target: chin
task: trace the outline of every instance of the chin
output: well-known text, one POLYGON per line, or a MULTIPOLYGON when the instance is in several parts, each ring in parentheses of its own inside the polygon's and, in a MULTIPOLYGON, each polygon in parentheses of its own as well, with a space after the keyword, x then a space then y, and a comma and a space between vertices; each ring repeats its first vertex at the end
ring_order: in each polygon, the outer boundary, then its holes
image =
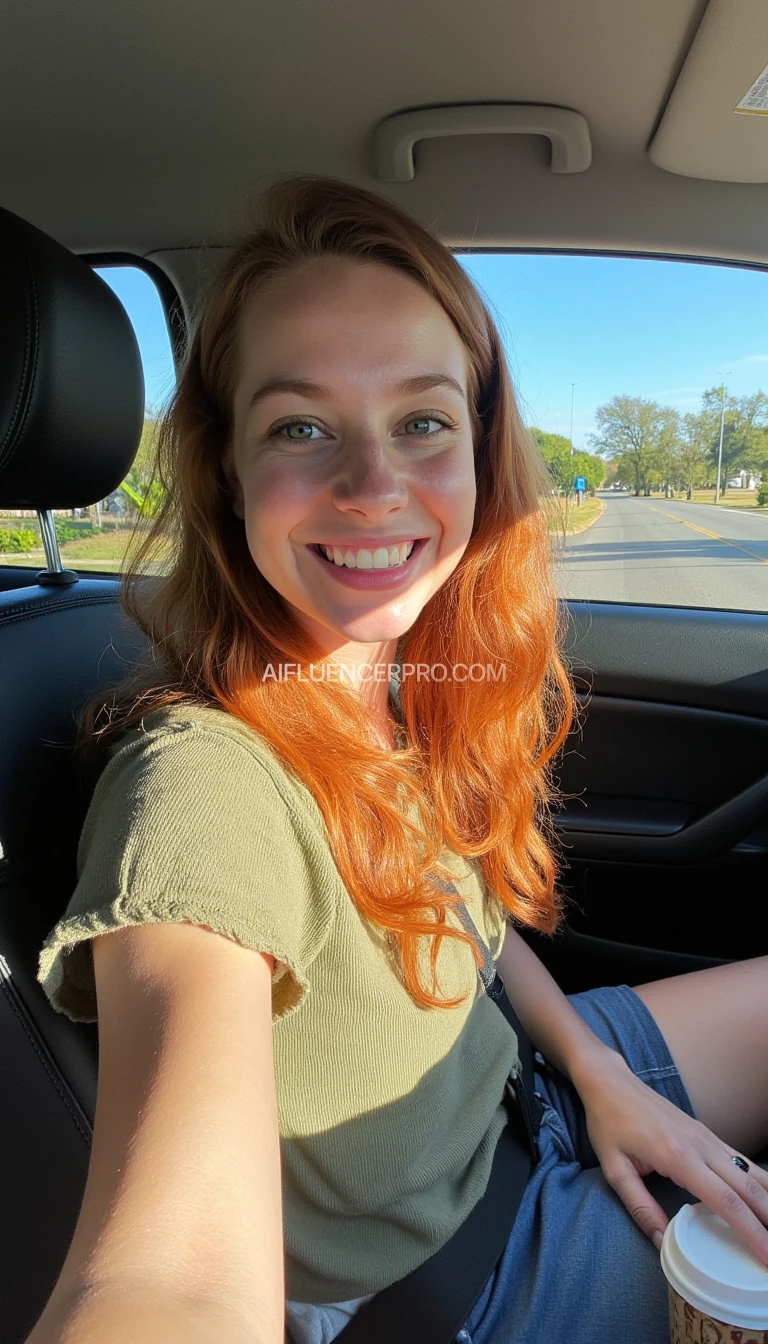
POLYGON ((356 622, 338 629, 338 633, 347 641, 365 645, 380 644, 400 639, 410 628, 415 618, 407 623, 400 622, 387 625, 368 625, 362 626, 356 622))

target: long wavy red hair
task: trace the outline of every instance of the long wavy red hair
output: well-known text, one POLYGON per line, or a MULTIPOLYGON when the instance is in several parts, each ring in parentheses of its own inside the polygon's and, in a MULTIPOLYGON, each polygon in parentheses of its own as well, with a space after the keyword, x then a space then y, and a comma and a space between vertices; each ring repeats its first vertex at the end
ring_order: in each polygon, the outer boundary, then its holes
POLYGON ((571 725, 575 699, 561 656, 547 507, 551 484, 518 411, 501 341, 489 311, 458 261, 427 229, 383 198, 335 179, 295 175, 274 181, 263 196, 259 217, 230 255, 204 297, 176 390, 161 421, 154 472, 166 490, 159 512, 130 542, 123 588, 123 605, 154 646, 152 663, 88 706, 80 722, 80 743, 110 742, 151 710, 188 700, 222 707, 257 731, 289 771, 305 782, 319 804, 340 876, 361 913, 397 943, 406 988, 423 1007, 454 1007, 465 999, 444 1000, 418 982, 419 940, 429 937, 433 992, 441 938, 454 937, 478 950, 467 932, 446 922, 457 896, 432 884, 428 875, 452 879, 439 858, 444 845, 479 863, 490 891, 517 921, 544 932, 555 932, 561 912, 549 810, 554 796, 550 766, 571 725), (471 539, 455 570, 398 643, 398 657, 407 664, 490 664, 507 669, 503 679, 437 681, 409 676, 401 682, 401 749, 392 753, 375 744, 376 713, 348 685, 328 679, 263 679, 269 664, 324 662, 322 654, 251 560, 241 522, 233 513, 221 462, 231 431, 240 317, 250 298, 276 273, 326 255, 393 265, 418 281, 449 315, 468 351, 478 499, 471 539), (156 557, 165 556, 166 574, 150 583, 141 576, 156 557))

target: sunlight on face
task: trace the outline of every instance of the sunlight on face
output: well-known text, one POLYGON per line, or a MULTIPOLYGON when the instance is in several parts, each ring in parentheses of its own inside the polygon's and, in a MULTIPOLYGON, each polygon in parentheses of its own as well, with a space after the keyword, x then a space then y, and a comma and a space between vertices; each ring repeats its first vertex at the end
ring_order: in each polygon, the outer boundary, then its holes
POLYGON ((458 332, 441 306, 414 280, 391 266, 323 257, 279 276, 247 306, 241 322, 239 375, 235 395, 232 447, 225 460, 235 514, 244 519, 248 549, 259 571, 295 610, 302 625, 329 654, 350 643, 371 646, 395 640, 412 626, 424 606, 453 572, 471 537, 476 494, 470 411, 467 401, 467 353, 458 332), (338 558, 366 549, 388 568, 343 568, 318 552, 317 544, 335 546, 338 558), (393 567, 390 546, 416 541, 411 558, 393 567))

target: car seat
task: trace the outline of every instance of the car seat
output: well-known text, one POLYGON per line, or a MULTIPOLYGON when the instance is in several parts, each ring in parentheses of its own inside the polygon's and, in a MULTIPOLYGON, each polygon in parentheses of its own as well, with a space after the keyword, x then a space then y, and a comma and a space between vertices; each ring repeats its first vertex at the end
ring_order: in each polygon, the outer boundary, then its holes
POLYGON ((96 1025, 74 1023, 52 1009, 36 979, 38 951, 74 891, 77 842, 89 799, 82 774, 73 757, 76 709, 100 685, 113 681, 146 649, 146 640, 122 612, 117 578, 84 578, 61 568, 51 510, 88 504, 104 498, 123 481, 138 448, 144 413, 144 388, 140 356, 130 321, 117 297, 91 267, 31 225, 0 208, 0 507, 39 510, 49 569, 0 577, 0 1075, 3 1080, 0 1131, 2 1178, 0 1337, 4 1344, 22 1344, 38 1319, 58 1278, 77 1220, 87 1173, 96 1094, 98 1049, 96 1025))

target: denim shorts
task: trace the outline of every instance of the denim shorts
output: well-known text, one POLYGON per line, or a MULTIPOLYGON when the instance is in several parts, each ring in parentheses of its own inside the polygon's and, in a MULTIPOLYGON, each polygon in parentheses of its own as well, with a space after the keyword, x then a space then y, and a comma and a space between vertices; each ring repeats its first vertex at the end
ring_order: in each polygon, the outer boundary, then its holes
MULTIPOLYGON (((540 1159, 531 1176, 501 1259, 453 1344, 539 1344, 549 1340, 570 1344, 595 1344, 596 1340, 619 1340, 624 1344, 668 1344, 667 1290, 658 1252, 605 1180, 587 1134, 583 1105, 570 1082, 536 1055, 535 1088, 544 1105, 539 1138, 540 1159)), ((646 1005, 629 986, 599 988, 568 997, 571 1004, 599 1038, 622 1054, 633 1072, 660 1094, 693 1117, 690 1100, 661 1033, 646 1005)), ((643 1180, 669 1217, 696 1198, 655 1172, 643 1180)))

